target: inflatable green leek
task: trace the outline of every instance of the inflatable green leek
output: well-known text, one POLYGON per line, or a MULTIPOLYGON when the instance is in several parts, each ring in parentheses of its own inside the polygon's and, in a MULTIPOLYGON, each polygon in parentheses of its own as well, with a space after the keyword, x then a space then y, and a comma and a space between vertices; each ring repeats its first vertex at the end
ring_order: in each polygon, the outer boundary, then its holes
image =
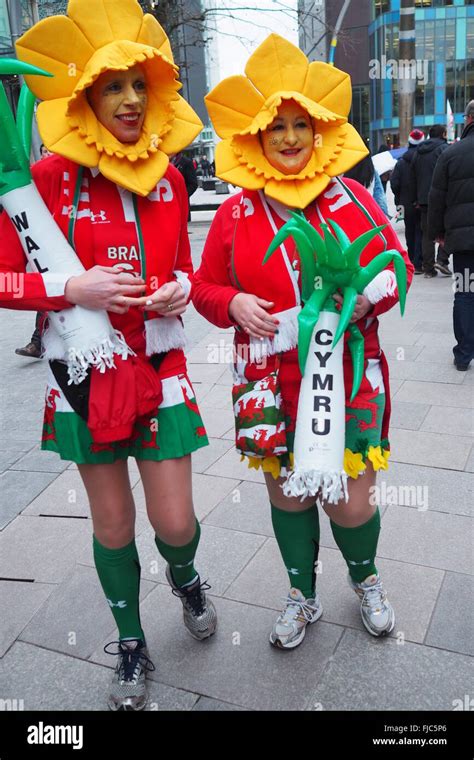
POLYGON ((364 268, 359 263, 361 253, 374 237, 384 229, 385 225, 372 228, 352 242, 336 222, 330 221, 332 231, 327 224, 322 223, 324 237, 309 223, 301 212, 294 212, 290 221, 285 224, 275 237, 264 259, 264 264, 278 247, 290 236, 294 238, 301 260, 302 288, 302 298, 304 306, 299 316, 299 334, 298 349, 300 370, 304 374, 313 331, 322 311, 335 311, 333 294, 342 290, 343 304, 332 345, 333 350, 345 331, 349 331, 349 344, 354 370, 351 402, 359 390, 364 368, 364 343, 362 334, 355 324, 350 324, 357 298, 374 278, 393 260, 399 296, 400 308, 403 315, 406 299, 407 279, 405 262, 399 251, 391 250, 379 254, 364 268))
MULTIPOLYGON (((19 188, 27 186, 31 181, 31 176, 29 166, 29 159, 31 143, 31 129, 35 97, 27 87, 23 85, 19 103, 17 121, 16 125, 6 95, 3 85, 0 81, 0 196, 19 188)), ((15 59, 0 59, 0 74, 31 74, 47 76, 52 76, 48 72, 15 59)))
MULTIPOLYGON (((25 84, 22 90, 16 124, 3 88, 0 82, 0 201, 15 227, 27 259, 33 271, 42 275, 46 295, 57 295, 71 276, 80 275, 85 271, 79 258, 71 247, 48 209, 33 180, 29 166, 31 139, 31 130, 35 98, 25 84)), ((43 337, 46 358, 57 359, 67 362, 70 383, 79 384, 84 380, 90 367, 95 367, 101 372, 115 367, 114 356, 119 355, 125 359, 133 353, 120 333, 113 328, 105 311, 85 309, 79 305, 56 312, 48 312, 49 327, 43 337)), ((52 76, 45 71, 17 60, 3 59, 0 63, 0 74, 28 74, 52 76)))

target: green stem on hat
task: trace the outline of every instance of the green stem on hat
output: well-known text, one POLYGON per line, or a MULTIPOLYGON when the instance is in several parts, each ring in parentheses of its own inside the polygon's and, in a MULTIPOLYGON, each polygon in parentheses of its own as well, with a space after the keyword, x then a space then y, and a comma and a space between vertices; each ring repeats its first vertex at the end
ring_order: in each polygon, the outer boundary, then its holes
POLYGON ((26 156, 29 157, 31 152, 32 128, 34 109, 36 98, 25 83, 21 89, 17 112, 17 131, 26 156))

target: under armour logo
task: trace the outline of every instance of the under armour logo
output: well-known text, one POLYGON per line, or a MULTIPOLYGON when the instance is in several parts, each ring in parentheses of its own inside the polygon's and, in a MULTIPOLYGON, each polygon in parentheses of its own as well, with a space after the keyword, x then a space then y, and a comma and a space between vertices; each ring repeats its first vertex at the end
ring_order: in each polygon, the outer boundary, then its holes
POLYGON ((106 213, 103 209, 101 211, 95 214, 91 212, 91 215, 90 213, 92 223, 96 223, 97 219, 101 222, 108 222, 107 218, 106 213))
POLYGON ((300 573, 299 569, 295 568, 287 568, 288 573, 289 573, 292 575, 299 575, 300 573))
POLYGON ((116 607, 122 609, 127 607, 127 603, 125 600, 121 600, 116 603, 114 603, 109 599, 107 597, 107 601, 110 607, 112 608, 116 607))

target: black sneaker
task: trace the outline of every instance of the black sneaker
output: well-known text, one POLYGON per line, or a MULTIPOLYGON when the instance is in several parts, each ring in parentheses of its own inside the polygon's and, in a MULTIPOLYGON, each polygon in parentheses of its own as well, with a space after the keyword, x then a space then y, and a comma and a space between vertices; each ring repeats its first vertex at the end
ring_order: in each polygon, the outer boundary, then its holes
POLYGON ((15 354, 21 356, 38 359, 42 357, 41 347, 34 343, 35 342, 31 342, 24 347, 15 349, 15 354))
POLYGON ((425 278, 433 278, 437 276, 438 275, 438 271, 435 269, 429 272, 425 272, 424 275, 425 278))
POLYGON ((139 711, 144 709, 148 698, 146 682, 146 675, 148 671, 154 671, 155 667, 149 658, 145 642, 141 639, 112 641, 104 647, 105 653, 118 656, 117 663, 111 683, 108 704, 109 709, 113 711, 139 711), (118 651, 109 651, 108 647, 114 644, 118 645, 118 651))
POLYGON ((217 614, 213 602, 207 598, 205 592, 211 587, 206 582, 202 583, 198 574, 196 580, 190 585, 182 587, 178 587, 173 579, 170 566, 167 564, 166 573, 166 577, 172 589, 172 593, 180 599, 183 607, 183 617, 184 623, 189 632, 195 639, 202 640, 209 637, 214 634, 217 624, 217 614))
POLYGON ((439 262, 438 261, 435 265, 436 269, 442 273, 446 275, 451 276, 452 272, 447 265, 439 262))
POLYGON ((458 371, 467 371, 469 368, 469 364, 465 364, 459 363, 454 358, 453 362, 455 366, 458 371))

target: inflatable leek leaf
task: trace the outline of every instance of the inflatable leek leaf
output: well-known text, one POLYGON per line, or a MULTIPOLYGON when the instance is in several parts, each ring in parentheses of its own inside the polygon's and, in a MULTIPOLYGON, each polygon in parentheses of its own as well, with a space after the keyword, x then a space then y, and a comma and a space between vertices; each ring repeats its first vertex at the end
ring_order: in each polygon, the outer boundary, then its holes
POLYGON ((333 221, 321 225, 324 237, 310 224, 301 212, 295 212, 274 239, 263 260, 264 264, 285 239, 291 236, 295 241, 301 259, 303 308, 299 316, 299 335, 298 346, 300 369, 304 375, 313 330, 323 311, 334 311, 334 300, 331 296, 342 290, 343 303, 332 345, 333 350, 346 330, 350 333, 348 342, 353 362, 354 372, 351 402, 356 396, 362 379, 364 363, 364 341, 359 329, 350 322, 357 299, 367 286, 389 263, 393 261, 398 290, 401 313, 404 313, 407 284, 406 265, 400 253, 395 250, 386 251, 376 256, 365 268, 359 262, 362 251, 385 226, 374 227, 351 242, 345 232, 333 221))
MULTIPOLYGON (((0 196, 19 188, 24 187, 32 181, 29 166, 29 157, 31 142, 31 127, 35 97, 24 84, 23 86, 18 109, 18 119, 16 124, 6 96, 3 85, 0 81, 0 196)), ((48 72, 15 59, 0 59, 0 74, 23 74, 51 76, 48 72)))

